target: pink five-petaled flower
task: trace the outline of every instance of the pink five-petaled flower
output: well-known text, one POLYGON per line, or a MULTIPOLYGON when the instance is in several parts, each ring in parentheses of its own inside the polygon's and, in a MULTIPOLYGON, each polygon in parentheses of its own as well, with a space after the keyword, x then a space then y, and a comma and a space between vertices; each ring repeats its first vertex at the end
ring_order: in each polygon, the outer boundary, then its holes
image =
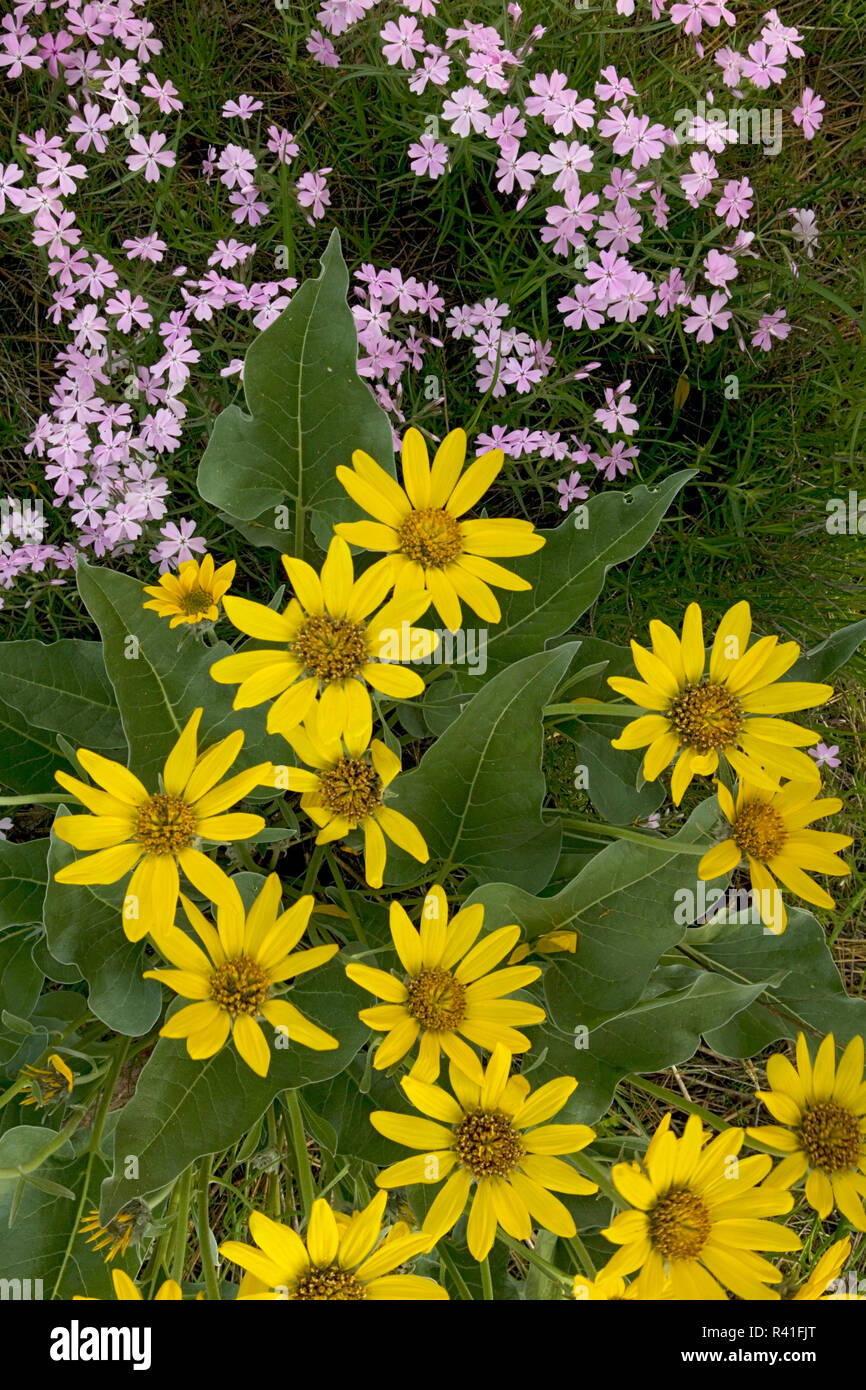
POLYGON ((839 745, 829 746, 822 741, 813 748, 807 750, 810 756, 815 759, 818 768, 825 766, 835 768, 841 766, 841 760, 836 756, 839 752, 839 745))
POLYGON ((159 180, 162 168, 172 168, 176 162, 175 153, 164 148, 167 142, 166 136, 156 130, 148 139, 141 135, 133 135, 130 140, 130 146, 134 152, 126 157, 126 163, 134 173, 143 169, 145 181, 154 182, 159 180))
POLYGON ((445 173, 448 163, 449 150, 446 145, 436 140, 432 135, 424 134, 417 141, 410 145, 407 152, 410 160, 410 167, 417 176, 427 176, 435 180, 445 173))
POLYGON ((805 87, 801 96, 800 103, 792 110, 792 118, 797 126, 801 126, 805 139, 811 140, 814 136, 823 121, 824 100, 810 88, 805 87))
POLYGON ((787 338, 791 330, 791 325, 786 322, 786 309, 779 309, 770 314, 763 315, 759 321, 755 332, 751 340, 752 346, 758 347, 764 351, 770 351, 774 339, 783 340, 787 338))
POLYGON ((749 216, 753 205, 753 190, 747 176, 739 180, 731 180, 725 185, 722 198, 718 201, 715 211, 718 216, 724 216, 726 224, 731 227, 736 227, 749 216))
POLYGON ((389 21, 380 33, 380 37, 385 41, 383 45, 383 55, 391 66, 399 64, 405 69, 412 69, 416 66, 417 54, 424 51, 426 43, 423 31, 414 19, 404 15, 397 22, 389 21))
POLYGON ((705 343, 713 342, 714 329, 727 330, 732 314, 723 307, 729 302, 729 296, 719 291, 715 291, 709 303, 705 295, 698 295, 691 298, 688 305, 694 312, 684 320, 685 333, 695 333, 698 342, 705 343))
POLYGON ((585 500, 588 495, 588 486, 580 484, 580 471, 572 471, 567 479, 560 479, 557 483, 557 489, 559 493, 559 505, 561 510, 567 511, 573 502, 585 500))

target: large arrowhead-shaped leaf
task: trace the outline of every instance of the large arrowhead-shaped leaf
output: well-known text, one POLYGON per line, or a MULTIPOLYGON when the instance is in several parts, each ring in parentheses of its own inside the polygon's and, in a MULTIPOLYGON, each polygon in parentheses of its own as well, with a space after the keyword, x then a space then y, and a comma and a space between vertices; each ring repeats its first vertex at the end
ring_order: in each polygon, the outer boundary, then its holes
POLYGON ((51 732, 31 726, 22 712, 0 701, 0 786, 16 794, 24 795, 56 791, 52 773, 59 764, 70 770, 67 760, 60 752, 55 737, 51 732))
MULTIPOLYGON (((588 1038, 568 1038, 544 1024, 534 1035, 534 1050, 548 1049, 545 1059, 532 1074, 533 1084, 540 1084, 555 1076, 570 1075, 577 1078, 579 1085, 557 1120, 592 1123, 608 1110, 617 1085, 627 1074, 651 1074, 684 1061, 695 1054, 702 1034, 717 1028, 749 1006, 764 988, 764 982, 750 983, 736 982, 711 973, 700 973, 687 985, 658 992, 668 972, 662 967, 646 998, 628 1010, 590 1029, 588 1038)), ((680 968, 672 967, 672 982, 680 983, 680 968)))
POLYGON ((145 597, 139 581, 101 567, 78 565, 78 585, 81 596, 102 635, 106 668, 114 690, 130 752, 129 764, 146 785, 154 788, 167 756, 193 709, 200 705, 205 709, 198 738, 200 748, 241 727, 246 731, 246 741, 234 770, 271 758, 285 762, 285 745, 265 734, 262 710, 231 711, 233 691, 211 680, 209 666, 233 650, 225 643, 205 646, 183 625, 171 631, 168 621, 141 606, 145 597))
POLYGON ((74 639, 64 639, 48 645, 32 640, 0 643, 0 680, 5 700, 26 716, 27 722, 35 728, 55 731, 95 749, 116 748, 123 745, 123 732, 112 688, 106 673, 100 643, 74 639))
MULTIPOLYGON (((634 556, 648 543, 676 495, 694 474, 685 470, 672 475, 657 487, 638 486, 628 492, 612 491, 599 493, 587 503, 588 526, 578 529, 571 517, 554 530, 540 533, 546 537, 546 545, 536 554, 505 563, 532 584, 532 590, 501 595, 502 618, 487 634, 487 675, 494 674, 518 659, 543 649, 550 641, 570 631, 599 595, 609 568, 634 556)), ((437 734, 445 727, 474 683, 472 674, 456 668, 435 682, 423 703, 431 730, 437 734)))
POLYGON ((551 930, 576 930, 576 952, 553 956, 543 979, 548 1010, 557 1027, 572 1035, 579 1024, 592 1028, 601 1020, 630 1007, 639 999, 659 958, 683 939, 684 925, 677 912, 677 894, 696 884, 697 856, 684 851, 683 846, 710 845, 708 828, 715 816, 714 802, 709 800, 699 807, 676 837, 648 839, 647 846, 617 840, 596 854, 568 886, 555 896, 539 898, 499 882, 477 888, 469 900, 485 904, 485 928, 491 929, 515 922, 521 925, 530 941, 551 930))
POLYGON ((788 674, 788 680, 824 682, 848 660, 866 638, 866 619, 848 625, 832 634, 818 645, 802 655, 788 674))
POLYGON ((58 884, 54 877, 57 871, 76 858, 73 849, 52 834, 48 858, 49 880, 45 894, 44 917, 48 946, 53 956, 62 963, 76 965, 89 986, 88 1008, 112 1030, 130 1036, 143 1036, 153 1025, 161 1012, 162 990, 156 981, 142 979, 142 972, 145 967, 145 942, 129 942, 123 931, 122 912, 125 882, 112 885, 86 885, 58 884))
POLYGON ((717 1051, 730 1057, 750 1057, 778 1039, 794 1039, 802 1029, 812 1042, 832 1030, 838 1045, 843 1046, 856 1034, 866 1034, 866 999, 849 997, 834 962, 821 925, 810 913, 792 908, 786 930, 780 937, 765 932, 760 923, 732 924, 689 932, 688 942, 706 960, 745 982, 785 976, 766 990, 759 1000, 707 1036, 707 1042, 717 1051))
MULTIPOLYGON (((369 997, 349 982, 341 965, 336 962, 301 979, 288 997, 306 1016, 340 1040, 338 1049, 318 1052, 291 1043, 285 1051, 273 1047, 268 1077, 260 1078, 240 1059, 231 1041, 214 1057, 199 1062, 189 1058, 184 1042, 161 1039, 140 1074, 135 1095, 122 1112, 115 1133, 115 1167, 113 1177, 103 1186, 101 1208, 103 1218, 109 1218, 131 1197, 144 1197, 170 1182, 197 1157, 227 1148, 247 1132, 280 1092, 325 1080, 343 1071, 370 1033, 358 1018, 358 1010, 369 997), (137 1177, 125 1177, 131 1156, 137 1160, 137 1177)), ((266 1036, 274 1032, 266 1026, 266 1036)))
POLYGON ((305 523, 314 515, 327 524, 356 517, 357 510, 335 477, 336 465, 349 463, 353 449, 368 451, 387 470, 393 473, 393 442, 387 418, 356 371, 357 337, 353 317, 347 303, 348 273, 341 254, 339 234, 334 230, 321 262, 322 274, 303 284, 282 314, 251 345, 245 358, 244 389, 249 414, 232 405, 219 415, 199 469, 198 486, 202 498, 243 522, 262 521, 262 539, 299 556, 305 551, 305 523), (274 538, 275 519, 283 535, 283 541, 274 538))
MULTIPOLYGON (((419 767, 395 782, 395 796, 388 803, 417 823, 427 841, 433 865, 464 867, 478 880, 501 880, 535 891, 549 882, 559 850, 560 828, 540 818, 546 783, 542 771, 542 712, 578 647, 570 643, 551 652, 540 652, 518 662, 485 685, 448 729, 425 754, 419 767)), ((405 882, 417 876, 415 861, 390 852, 386 872, 389 882, 405 882)))

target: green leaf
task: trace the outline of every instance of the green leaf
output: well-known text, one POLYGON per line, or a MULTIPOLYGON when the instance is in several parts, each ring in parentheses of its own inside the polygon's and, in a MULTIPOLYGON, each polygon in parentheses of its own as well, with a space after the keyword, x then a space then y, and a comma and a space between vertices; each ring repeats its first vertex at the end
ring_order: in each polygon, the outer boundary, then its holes
POLYGON ((697 892, 697 856, 683 851, 685 845, 711 844, 709 831, 716 814, 715 802, 710 798, 694 811, 686 825, 673 838, 649 837, 646 846, 628 841, 613 841, 593 857, 580 872, 557 896, 538 898, 501 883, 488 884, 476 890, 467 901, 484 903, 486 931, 517 922, 529 940, 555 929, 577 931, 576 953, 557 953, 548 964, 543 982, 548 1012, 558 1028, 573 1036, 578 1025, 593 1028, 607 1017, 621 1012, 637 1002, 658 959, 681 940, 685 927, 677 910, 678 894, 691 887, 697 892))
POLYGON ((205 646, 186 625, 171 630, 168 621, 141 606, 145 596, 138 580, 104 568, 79 564, 77 574, 80 595, 103 637, 105 664, 115 693, 130 753, 130 766, 148 787, 155 789, 166 758, 192 711, 200 704, 205 709, 199 733, 199 748, 243 727, 247 738, 232 772, 271 758, 285 762, 285 743, 266 734, 262 710, 232 711, 233 692, 210 679, 209 667, 233 650, 225 643, 205 646))
MULTIPOLYGON (((552 640, 571 630, 600 594, 609 568, 634 556, 648 543, 677 494, 694 473, 688 469, 674 474, 656 487, 637 486, 631 491, 605 491, 587 502, 588 527, 577 529, 571 516, 553 531, 542 532, 547 541, 543 548, 531 556, 504 562, 533 585, 531 592, 507 593, 501 596, 502 618, 487 634, 487 677, 517 660, 542 649, 552 640)), ((441 733, 476 680, 467 670, 456 668, 435 682, 423 703, 432 732, 441 733)))
MULTIPOLYGON (((587 1038, 566 1037, 544 1024, 535 1035, 535 1050, 548 1049, 544 1062, 531 1072, 533 1087, 557 1076, 570 1075, 577 1078, 579 1084, 568 1103, 556 1118, 558 1122, 593 1122, 608 1110, 618 1083, 628 1074, 652 1074, 693 1057, 702 1035, 712 1031, 749 1006, 764 989, 765 981, 750 983, 734 982, 708 972, 697 975, 693 982, 683 987, 657 992, 657 984, 649 989, 649 995, 632 1008, 591 1028, 587 1038)), ((666 970, 660 970, 660 982, 664 981, 666 970)))
POLYGON ((609 823, 625 826, 648 816, 662 804, 666 794, 663 782, 659 779, 652 783, 646 783, 638 789, 637 783, 641 773, 642 755, 611 748, 611 739, 621 732, 622 722, 605 721, 603 725, 593 728, 586 724, 565 726, 575 742, 575 763, 586 768, 586 791, 599 815, 609 823))
POLYGON ((98 749, 121 747, 125 741, 113 692, 105 670, 101 646, 98 642, 62 639, 49 645, 33 640, 0 642, 0 680, 6 700, 22 713, 33 727, 62 733, 79 742, 98 749))
MULTIPOLYGON (((122 918, 124 884, 104 885, 57 884, 55 873, 76 858, 72 848, 52 833, 48 859, 49 881, 45 895, 44 916, 48 947, 53 957, 63 965, 75 965, 88 983, 88 1008, 112 1030, 130 1036, 143 1036, 159 1018, 162 1002, 162 991, 158 982, 141 978, 145 963, 145 942, 131 943, 124 934, 122 918)), ((66 808, 60 808, 58 814, 66 814, 66 808)))
POLYGON ((330 1151, 343 1159, 351 1158, 384 1166, 394 1160, 394 1145, 378 1133, 370 1124, 370 1114, 377 1109, 392 1109, 406 1098, 393 1080, 367 1066, 368 1054, 359 1054, 344 1071, 323 1084, 305 1088, 303 1094, 304 1102, 316 1116, 326 1116, 334 1136, 334 1148, 330 1151), (365 1065, 369 1071, 365 1078, 365 1065))
MULTIPOLYGON (((388 804, 415 821, 427 842, 433 865, 460 866, 479 880, 492 879, 520 885, 531 892, 547 884, 556 862, 560 843, 560 827, 540 819, 546 783, 541 769, 543 735, 542 712, 578 646, 571 644, 525 658, 487 683, 424 756, 418 768, 398 779, 388 804)), ((418 876, 415 861, 389 850, 386 881, 400 883, 418 876)))
POLYGON ((801 681, 824 682, 841 667, 845 664, 866 638, 866 619, 845 626, 831 635, 818 645, 800 657, 786 678, 801 681))
POLYGON ((32 958, 33 932, 24 930, 10 933, 0 938, 0 1010, 10 1010, 21 1016, 27 1017, 34 1007, 39 996, 43 980, 43 974, 32 958))
POLYGON ((46 860, 49 843, 47 837, 18 843, 0 840, 0 929, 40 922, 48 874, 46 860))
POLYGON ((263 541, 300 556, 305 550, 306 523, 312 515, 327 526, 356 517, 357 510, 335 477, 336 465, 349 463, 353 449, 364 449, 393 474, 393 444, 389 421, 356 371, 357 337, 353 316, 347 304, 348 272, 341 253, 339 234, 334 230, 321 261, 322 274, 303 284, 281 315, 251 345, 245 358, 244 389, 249 415, 232 404, 218 417, 198 472, 200 496, 235 519, 261 524, 263 541))
MULTIPOLYGON (((307 1017, 337 1037, 341 1045, 335 1050, 317 1052, 292 1043, 286 1050, 273 1048, 268 1076, 261 1079, 241 1060, 231 1040, 216 1056, 199 1062, 189 1058, 184 1041, 161 1039, 140 1074, 135 1095, 121 1113, 115 1133, 115 1170, 103 1188, 101 1206, 103 1218, 110 1218, 128 1199, 157 1191, 172 1180, 199 1156, 223 1150, 239 1140, 280 1092, 325 1080, 344 1070, 370 1032, 357 1016, 368 996, 349 982, 342 966, 337 962, 300 979, 288 997, 307 1017), (137 1177, 127 1179, 124 1166, 128 1157, 137 1158, 137 1177)), ((274 1037, 273 1030, 265 1024, 266 1037, 274 1037)))
POLYGON ((761 924, 725 924, 688 932, 688 942, 707 960, 743 982, 784 974, 781 982, 770 987, 759 1000, 707 1036, 707 1043, 723 1055, 737 1058, 752 1056, 779 1039, 795 1039, 799 1031, 805 1031, 811 1043, 832 1030, 838 1045, 843 1046, 855 1035, 866 1033, 866 1000, 848 996, 819 923, 809 912, 791 908, 786 931, 780 936, 765 933, 761 924))
MULTIPOLYGON (((29 1298, 71 1300, 76 1293, 103 1299, 114 1298, 109 1266, 74 1227, 80 1202, 41 1188, 31 1181, 21 1185, 13 1179, 0 1181, 0 1234, 4 1280, 31 1280, 29 1298), (17 1195, 17 1209, 11 1230, 7 1224, 17 1195), (31 1281, 41 1281, 41 1289, 31 1281)), ((55 1129, 20 1125, 0 1136, 0 1167, 12 1167, 27 1162, 59 1132, 55 1129)), ((43 1184, 55 1184, 80 1196, 87 1169, 87 1156, 69 1161, 70 1147, 66 1144, 37 1169, 43 1184)), ((92 1191, 106 1171, 102 1159, 95 1158, 91 1177, 92 1191)))
POLYGON ((50 732, 31 727, 22 713, 0 701, 0 786, 16 794, 25 795, 56 791, 53 774, 58 764, 65 761, 54 736, 50 732))

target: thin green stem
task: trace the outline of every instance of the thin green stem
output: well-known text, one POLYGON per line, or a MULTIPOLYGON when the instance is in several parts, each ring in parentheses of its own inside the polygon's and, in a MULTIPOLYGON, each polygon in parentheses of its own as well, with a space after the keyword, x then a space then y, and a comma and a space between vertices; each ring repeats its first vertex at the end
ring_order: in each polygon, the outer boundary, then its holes
POLYGON ((562 824, 579 833, 600 836, 629 841, 668 854, 683 854, 702 858, 710 847, 707 843, 701 846, 688 843, 682 843, 677 839, 662 837, 656 837, 623 827, 615 826, 600 821, 582 820, 564 814, 562 824))
POLYGON ((295 1163, 295 1170, 301 1198, 302 1209, 306 1220, 309 1221, 316 1195, 297 1089, 291 1089, 283 1094, 283 1105, 288 1119, 295 1163))
POLYGON ((480 1270, 483 1298, 484 1301, 494 1301, 492 1277, 489 1262, 489 1257, 485 1257, 480 1263, 480 1270))
POLYGON ((458 1295, 461 1301, 474 1301, 471 1292, 452 1255, 443 1242, 437 1248, 437 1252, 450 1275, 457 1289, 458 1295))
POLYGON ((318 873, 325 854, 325 846, 317 845, 314 849, 307 868, 301 891, 301 896, 308 894, 312 891, 317 881, 318 873))
POLYGON ((325 856, 335 881, 342 902, 349 916, 356 934, 356 939, 368 947, 369 942, 347 889, 336 856, 328 845, 325 849, 325 856))
POLYGON ((201 1160, 197 1201, 197 1222, 200 1256, 208 1301, 220 1301, 220 1292, 217 1269, 212 1260, 209 1239, 209 1192, 211 1168, 211 1157, 207 1156, 201 1160))
POLYGON ((174 1245, 172 1257, 172 1277, 178 1283, 182 1282, 185 1263, 188 1239, 189 1213, 193 1181, 193 1170, 192 1165, 179 1177, 177 1188, 177 1201, 174 1234, 174 1245))

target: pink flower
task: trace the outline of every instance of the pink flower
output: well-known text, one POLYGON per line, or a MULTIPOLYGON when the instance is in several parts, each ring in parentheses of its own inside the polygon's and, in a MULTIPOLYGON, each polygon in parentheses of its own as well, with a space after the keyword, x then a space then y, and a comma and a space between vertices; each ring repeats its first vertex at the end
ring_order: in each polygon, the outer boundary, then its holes
POLYGON ((451 60, 445 52, 430 45, 423 59, 421 66, 415 70, 409 81, 409 89, 418 96, 425 91, 428 84, 436 86, 445 86, 449 80, 451 64, 451 60))
POLYGON ((733 257, 713 249, 708 253, 703 262, 705 274, 709 283, 715 287, 726 290, 728 282, 736 278, 738 274, 738 269, 736 261, 733 257))
POLYGON ((263 103, 259 100, 255 100, 247 94, 240 94, 237 100, 226 100, 221 111, 222 116, 227 119, 236 118, 247 121, 255 111, 262 109, 263 103))
POLYGON ((86 152, 92 144, 98 153, 104 153, 107 147, 103 132, 110 130, 112 126, 111 118, 105 113, 101 112, 98 106, 85 102, 82 115, 74 114, 69 121, 68 127, 69 133, 78 133, 79 137, 75 142, 75 149, 81 152, 86 152))
POLYGON ((825 104, 824 99, 815 94, 811 88, 805 87, 801 96, 800 103, 792 110, 792 118, 797 126, 802 126, 804 138, 811 140, 814 136, 823 121, 823 111, 825 104))
POLYGON ((729 301, 729 296, 716 290, 709 303, 705 295, 698 295, 689 300, 689 306, 695 312, 684 320, 685 333, 696 333, 698 342, 705 343, 713 342, 715 328, 726 330, 730 323, 731 313, 723 308, 729 301))
POLYGON ((741 73, 759 89, 767 89, 772 84, 779 84, 785 76, 786 50, 781 47, 769 47, 762 40, 748 46, 749 57, 741 60, 741 73))
POLYGON ((821 741, 813 748, 807 750, 810 756, 814 758, 818 767, 826 766, 834 768, 841 766, 841 760, 836 756, 839 752, 839 745, 828 746, 825 742, 821 741))
POLYGON ((785 321, 787 312, 783 309, 779 309, 773 313, 762 316, 758 323, 756 331, 751 340, 752 346, 758 347, 765 351, 770 351, 773 339, 784 340, 790 333, 792 326, 785 321))
POLYGON ((677 3, 672 6, 670 12, 671 21, 675 24, 684 26, 684 32, 692 36, 700 33, 704 24, 713 27, 718 25, 722 16, 721 6, 714 0, 686 0, 686 3, 677 3))
POLYGON ((611 388, 605 388, 605 405, 594 411, 594 419, 610 434, 620 429, 629 436, 639 429, 639 422, 632 418, 637 412, 637 408, 626 393, 631 382, 626 379, 615 391, 611 388))
POLYGON ((717 204, 715 211, 718 216, 725 216, 726 225, 736 227, 749 216, 753 205, 753 190, 747 176, 741 180, 731 180, 725 185, 722 197, 717 204))
POLYGON ((178 524, 170 522, 160 529, 160 534, 165 538, 148 554, 152 563, 159 563, 159 572, 164 573, 169 569, 193 558, 196 553, 205 553, 206 543, 203 538, 195 537, 195 521, 181 518, 178 524))
POLYGON ((592 331, 600 327, 604 320, 604 301, 596 298, 594 285, 583 286, 575 285, 570 296, 564 296, 558 302, 557 308, 565 315, 565 324, 569 327, 579 330, 585 325, 592 331))
POLYGON ((417 61, 416 54, 424 50, 426 43, 423 31, 414 19, 403 14, 396 23, 390 20, 380 32, 380 37, 384 40, 383 53, 388 63, 393 66, 399 64, 405 69, 414 69, 417 61))
POLYGON ((567 479, 560 479, 556 484, 559 495, 559 506, 562 511, 567 512, 573 502, 584 500, 588 495, 589 490, 587 486, 580 484, 580 472, 575 470, 571 472, 567 479))
POLYGON ((271 125, 268 129, 268 136, 267 147, 268 151, 278 157, 281 162, 288 165, 299 153, 299 147, 292 134, 287 129, 271 125))
POLYGON ((628 261, 613 251, 601 251, 598 262, 590 262, 585 269, 585 274, 588 280, 592 281, 595 295, 602 305, 621 298, 627 287, 633 269, 628 261))
POLYGON ((298 180, 296 186, 298 200, 301 206, 309 208, 313 219, 320 220, 324 215, 325 209, 331 202, 330 193, 327 188, 326 173, 331 171, 322 169, 316 172, 309 172, 302 175, 298 180))
POLYGON ((153 320, 145 300, 139 295, 132 296, 129 290, 122 289, 112 298, 107 301, 105 307, 107 314, 117 317, 117 327, 119 331, 126 334, 131 333, 134 324, 141 328, 149 328, 153 320))
POLYGON ((627 318, 629 322, 634 322, 648 312, 648 305, 655 300, 655 290, 651 280, 642 272, 633 271, 624 288, 617 298, 609 300, 607 311, 609 317, 618 322, 624 322, 627 318))
POLYGON ((14 206, 18 206, 23 190, 13 187, 23 178, 23 172, 17 164, 11 163, 5 166, 0 163, 0 214, 5 212, 7 199, 14 206))
POLYGON ((126 157, 126 163, 134 173, 143 169, 145 181, 154 182, 159 181, 161 168, 172 168, 177 161, 173 151, 163 149, 167 142, 166 137, 157 130, 147 139, 140 135, 133 136, 129 142, 134 153, 126 157))
POLYGON ((233 144, 227 144, 217 160, 217 166, 221 171, 220 180, 227 188, 242 187, 252 183, 257 161, 250 150, 233 144))
POLYGON ((448 147, 431 136, 424 134, 419 140, 410 145, 407 152, 409 156, 411 169, 418 176, 426 175, 433 179, 440 177, 446 171, 448 160, 448 147))
POLYGON ((547 175, 557 174, 553 186, 554 191, 567 191, 573 188, 579 189, 579 172, 591 172, 593 165, 593 151, 589 146, 576 141, 568 142, 561 140, 552 142, 549 147, 549 152, 541 158, 541 172, 547 175))
POLYGON ((146 80, 141 89, 142 95, 156 100, 159 109, 162 114, 169 114, 183 109, 183 104, 180 100, 177 89, 169 79, 160 84, 154 72, 147 72, 146 80))
POLYGON ((315 61, 326 67, 335 68, 340 65, 340 59, 331 39, 325 36, 317 29, 312 29, 306 40, 306 49, 315 61))
POLYGON ((689 201, 695 206, 711 191, 713 181, 717 176, 717 167, 712 156, 702 151, 692 153, 690 161, 693 173, 680 176, 680 184, 689 201))
POLYGON ((627 446, 625 441, 616 441, 611 445, 609 454, 602 456, 594 453, 591 457, 595 466, 603 475, 606 481, 611 482, 615 480, 618 474, 624 476, 628 474, 634 467, 634 461, 639 455, 640 451, 637 446, 627 446))
POLYGON ((128 260, 141 259, 156 263, 162 261, 164 252, 167 248, 166 244, 155 233, 144 237, 123 240, 122 247, 126 252, 128 260))
POLYGON ((472 131, 479 133, 487 132, 488 118, 485 113, 489 103, 482 93, 469 85, 453 92, 443 105, 443 117, 451 126, 453 133, 464 138, 472 131))
POLYGON ((502 153, 496 167, 497 188, 500 192, 511 193, 516 182, 521 189, 525 191, 533 187, 535 180, 534 171, 538 170, 540 163, 540 156, 532 150, 520 156, 520 147, 516 141, 502 146, 502 153))

